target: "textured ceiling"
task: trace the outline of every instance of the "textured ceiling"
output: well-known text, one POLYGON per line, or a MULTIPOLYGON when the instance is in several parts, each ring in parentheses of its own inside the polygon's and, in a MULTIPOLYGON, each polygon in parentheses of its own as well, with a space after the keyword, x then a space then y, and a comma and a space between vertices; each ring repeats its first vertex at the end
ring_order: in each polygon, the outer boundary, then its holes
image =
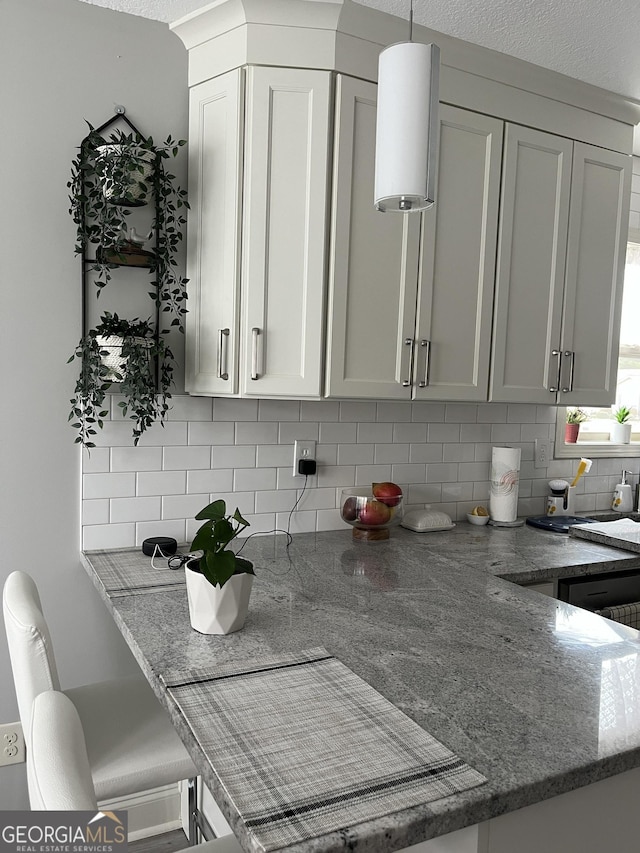
MULTIPOLYGON (((433 29, 522 59, 640 101, 640 0, 513 0, 414 0, 414 20, 433 29)), ((84 0, 102 6, 170 23, 206 4, 206 0, 84 0)), ((408 19, 409 0, 356 0, 364 4, 408 19)))

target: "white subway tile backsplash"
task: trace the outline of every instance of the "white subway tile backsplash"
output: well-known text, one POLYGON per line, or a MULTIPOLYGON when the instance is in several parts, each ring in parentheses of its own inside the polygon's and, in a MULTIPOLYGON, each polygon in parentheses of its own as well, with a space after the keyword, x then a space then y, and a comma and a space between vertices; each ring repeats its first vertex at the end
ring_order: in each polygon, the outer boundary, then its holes
POLYGON ((174 519, 195 518, 198 512, 210 503, 210 497, 208 493, 197 494, 166 496, 161 497, 161 517, 163 520, 168 519, 174 519))
POLYGON ((211 421, 212 417, 213 403, 212 398, 202 397, 198 397, 187 395, 172 396, 169 402, 170 407, 167 416, 168 420, 173 421, 211 421))
POLYGON ((82 453, 82 468, 84 473, 98 473, 109 472, 110 468, 110 456, 111 450, 107 447, 97 447, 90 450, 84 450, 82 453))
POLYGON ((374 444, 361 444, 353 443, 351 444, 338 444, 337 464, 340 465, 374 464, 374 444))
POLYGON ((82 503, 82 524, 85 525, 109 524, 109 499, 103 498, 101 499, 84 500, 82 503))
POLYGON ((244 469, 240 468, 234 472, 234 491, 254 491, 271 490, 276 488, 276 468, 244 469))
POLYGON ((83 527, 82 546, 85 551, 108 549, 124 547, 133 547, 135 544, 135 524, 131 523, 125 523, 121 524, 113 524, 87 525, 83 527))
POLYGON ((421 443, 426 442, 427 436, 427 424, 421 423, 396 423, 393 428, 393 441, 396 443, 421 443))
POLYGON ((419 463, 414 464, 392 464, 391 481, 400 485, 407 484, 425 482, 427 478, 426 473, 426 465, 419 463))
POLYGON ((276 522, 275 513, 265 513, 263 514, 256 514, 245 516, 245 519, 250 523, 250 527, 240 534, 240 539, 255 533, 268 533, 276 530, 276 522))
POLYGON ((295 440, 301 439, 318 441, 319 427, 318 423, 280 422, 279 429, 278 443, 283 444, 293 445, 295 440))
POLYGON ((187 474, 185 471, 158 471, 156 472, 142 472, 137 474, 136 489, 136 495, 141 496, 176 494, 185 494, 187 474))
POLYGON ((255 512, 259 514, 262 513, 291 511, 298 497, 297 490, 279 490, 275 489, 266 491, 257 491, 255 497, 255 512))
POLYGON ((235 422, 211 422, 195 422, 189 423, 188 436, 188 445, 229 445, 234 443, 235 439, 235 422))
POLYGON ((271 445, 259 445, 257 448, 257 456, 256 463, 257 467, 283 467, 289 464, 293 465, 293 447, 286 445, 282 445, 275 444, 271 445))
POLYGON ((450 443, 459 441, 460 435, 460 425, 449 423, 434 423, 428 425, 428 443, 437 442, 450 443))
POLYGON ((157 471, 161 469, 162 465, 162 447, 136 447, 116 447, 111 450, 111 471, 116 472, 139 471, 157 471))
POLYGON ((277 422, 290 421, 300 421, 300 401, 259 400, 258 419, 261 421, 273 421, 277 422))
POLYGON ((376 464, 409 463, 409 452, 410 448, 409 444, 396 444, 384 443, 375 445, 374 460, 376 464))
POLYGON ((319 424, 319 441, 323 444, 336 444, 355 443, 357 440, 357 424, 344 422, 335 423, 331 422, 324 422, 319 424))
MULTIPOLYGON (((190 542, 192 537, 188 540, 185 531, 186 524, 184 519, 177 519, 173 520, 162 520, 147 522, 140 522, 135 525, 135 546, 141 546, 144 540, 151 537, 166 536, 176 539, 179 546, 190 542)), ((158 565, 163 565, 160 561, 158 565)), ((201 522, 196 523, 198 526, 201 522)))
MULTIPOLYGON (((83 541, 85 549, 136 545, 149 536, 166 534, 189 542, 200 525, 193 516, 213 499, 224 498, 231 512, 236 506, 253 523, 249 532, 263 532, 287 525, 290 511, 300 494, 302 499, 290 522, 292 531, 345 528, 337 508, 342 488, 390 480, 403 486, 406 507, 430 504, 459 520, 476 503, 488 504, 491 447, 505 444, 521 448, 519 515, 543 513, 550 478, 572 479, 578 462, 574 460, 553 460, 545 470, 534 468, 534 443, 537 438, 554 440, 556 411, 552 406, 525 404, 483 404, 416 402, 246 400, 175 397, 172 417, 163 430, 158 424, 144 436, 138 447, 132 447, 131 424, 116 411, 116 420, 107 421, 90 456, 83 452, 83 541), (319 473, 306 481, 292 474, 293 444, 296 439, 314 439, 319 473)), ((580 511, 608 508, 622 468, 637 469, 637 460, 597 459, 590 473, 581 480, 577 495, 580 511)), ((110 406, 117 409, 118 396, 113 398, 110 406)))
POLYGON ((258 400, 238 399, 216 398, 213 401, 213 421, 256 421, 258 418, 258 400))
POLYGON ((230 468, 226 469, 218 469, 192 470, 187 472, 187 486, 186 490, 188 494, 216 493, 220 491, 231 491, 233 486, 233 469, 230 468))
POLYGON ((83 474, 83 499, 89 499, 135 496, 135 473, 131 472, 125 473, 105 473, 83 474))
POLYGON ((376 402, 359 402, 340 401, 339 419, 344 422, 365 423, 371 423, 376 421, 376 402))
POLYGON ((274 422, 240 422, 236 424, 235 437, 235 445, 277 444, 278 440, 278 425, 274 422))
POLYGON ((355 486, 366 486, 376 482, 387 482, 391 480, 391 464, 384 464, 375 465, 360 465, 356 466, 355 477, 355 486))
POLYGON ((256 448, 253 446, 214 446, 211 450, 211 467, 216 468, 254 468, 256 460, 256 448))
POLYGON ((296 533, 315 532, 317 528, 317 513, 314 511, 300 511, 296 510, 291 516, 286 512, 280 512, 276 514, 276 527, 281 531, 288 530, 291 534, 296 533))
POLYGON ((333 401, 302 401, 300 405, 300 421, 325 422, 339 420, 340 403, 333 401))
POLYGON ((113 498, 110 502, 110 519, 111 523, 152 521, 158 519, 161 513, 161 497, 134 497, 132 498, 113 498))
POLYGON ((377 422, 390 422, 394 423, 403 422, 410 422, 412 418, 412 404, 409 402, 397 401, 399 402, 377 402, 377 422))
POLYGON ((412 403, 412 421, 423 423, 436 423, 445 421, 445 404, 441 403, 425 402, 421 401, 412 403))
POLYGON ((393 424, 389 423, 359 423, 357 426, 357 441, 364 443, 391 443, 393 440, 393 424))
POLYGON ((210 468, 211 464, 211 451, 209 447, 196 445, 190 446, 164 447, 163 452, 163 470, 185 470, 210 468))

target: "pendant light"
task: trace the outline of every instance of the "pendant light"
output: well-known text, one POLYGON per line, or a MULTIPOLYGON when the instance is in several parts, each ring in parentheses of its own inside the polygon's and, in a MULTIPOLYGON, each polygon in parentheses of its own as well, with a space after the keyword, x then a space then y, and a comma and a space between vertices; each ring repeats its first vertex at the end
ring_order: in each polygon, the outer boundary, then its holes
POLYGON ((437 152, 439 137, 439 82, 440 50, 436 44, 413 43, 413 0, 411 0, 409 41, 391 45, 382 51, 379 58, 374 200, 376 208, 382 212, 393 211, 406 213, 426 209, 433 205, 435 198, 437 152))

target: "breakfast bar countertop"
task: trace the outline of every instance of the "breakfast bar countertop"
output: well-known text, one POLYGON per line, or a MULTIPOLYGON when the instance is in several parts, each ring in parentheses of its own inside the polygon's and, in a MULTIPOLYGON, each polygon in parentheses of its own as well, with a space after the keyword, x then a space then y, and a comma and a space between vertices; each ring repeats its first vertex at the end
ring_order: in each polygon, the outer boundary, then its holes
POLYGON ((256 576, 245 629, 224 637, 201 636, 191 628, 182 572, 154 572, 139 549, 86 552, 82 560, 156 694, 163 702, 208 785, 246 850, 252 848, 223 783, 205 757, 166 685, 167 674, 217 670, 323 648, 488 781, 474 788, 289 846, 290 853, 316 853, 349 849, 371 853, 395 850, 474 824, 640 766, 640 726, 637 715, 625 715, 619 666, 625 667, 626 689, 640 702, 639 638, 636 631, 520 586, 560 577, 640 567, 640 555, 562 535, 528 528, 474 527, 461 522, 451 531, 416 534, 397 527, 387 542, 369 544, 352 541, 350 530, 295 535, 289 548, 283 534, 249 538, 241 553, 255 564, 256 576))

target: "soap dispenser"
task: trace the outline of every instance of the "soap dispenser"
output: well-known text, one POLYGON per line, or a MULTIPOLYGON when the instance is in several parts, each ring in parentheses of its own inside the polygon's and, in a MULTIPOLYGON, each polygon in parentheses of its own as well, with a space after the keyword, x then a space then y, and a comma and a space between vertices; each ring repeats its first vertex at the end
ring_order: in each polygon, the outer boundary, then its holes
POLYGON ((618 512, 631 512, 633 509, 633 504, 632 489, 630 484, 626 482, 626 475, 630 475, 634 472, 623 470, 620 483, 616 485, 612 498, 611 509, 618 512))

